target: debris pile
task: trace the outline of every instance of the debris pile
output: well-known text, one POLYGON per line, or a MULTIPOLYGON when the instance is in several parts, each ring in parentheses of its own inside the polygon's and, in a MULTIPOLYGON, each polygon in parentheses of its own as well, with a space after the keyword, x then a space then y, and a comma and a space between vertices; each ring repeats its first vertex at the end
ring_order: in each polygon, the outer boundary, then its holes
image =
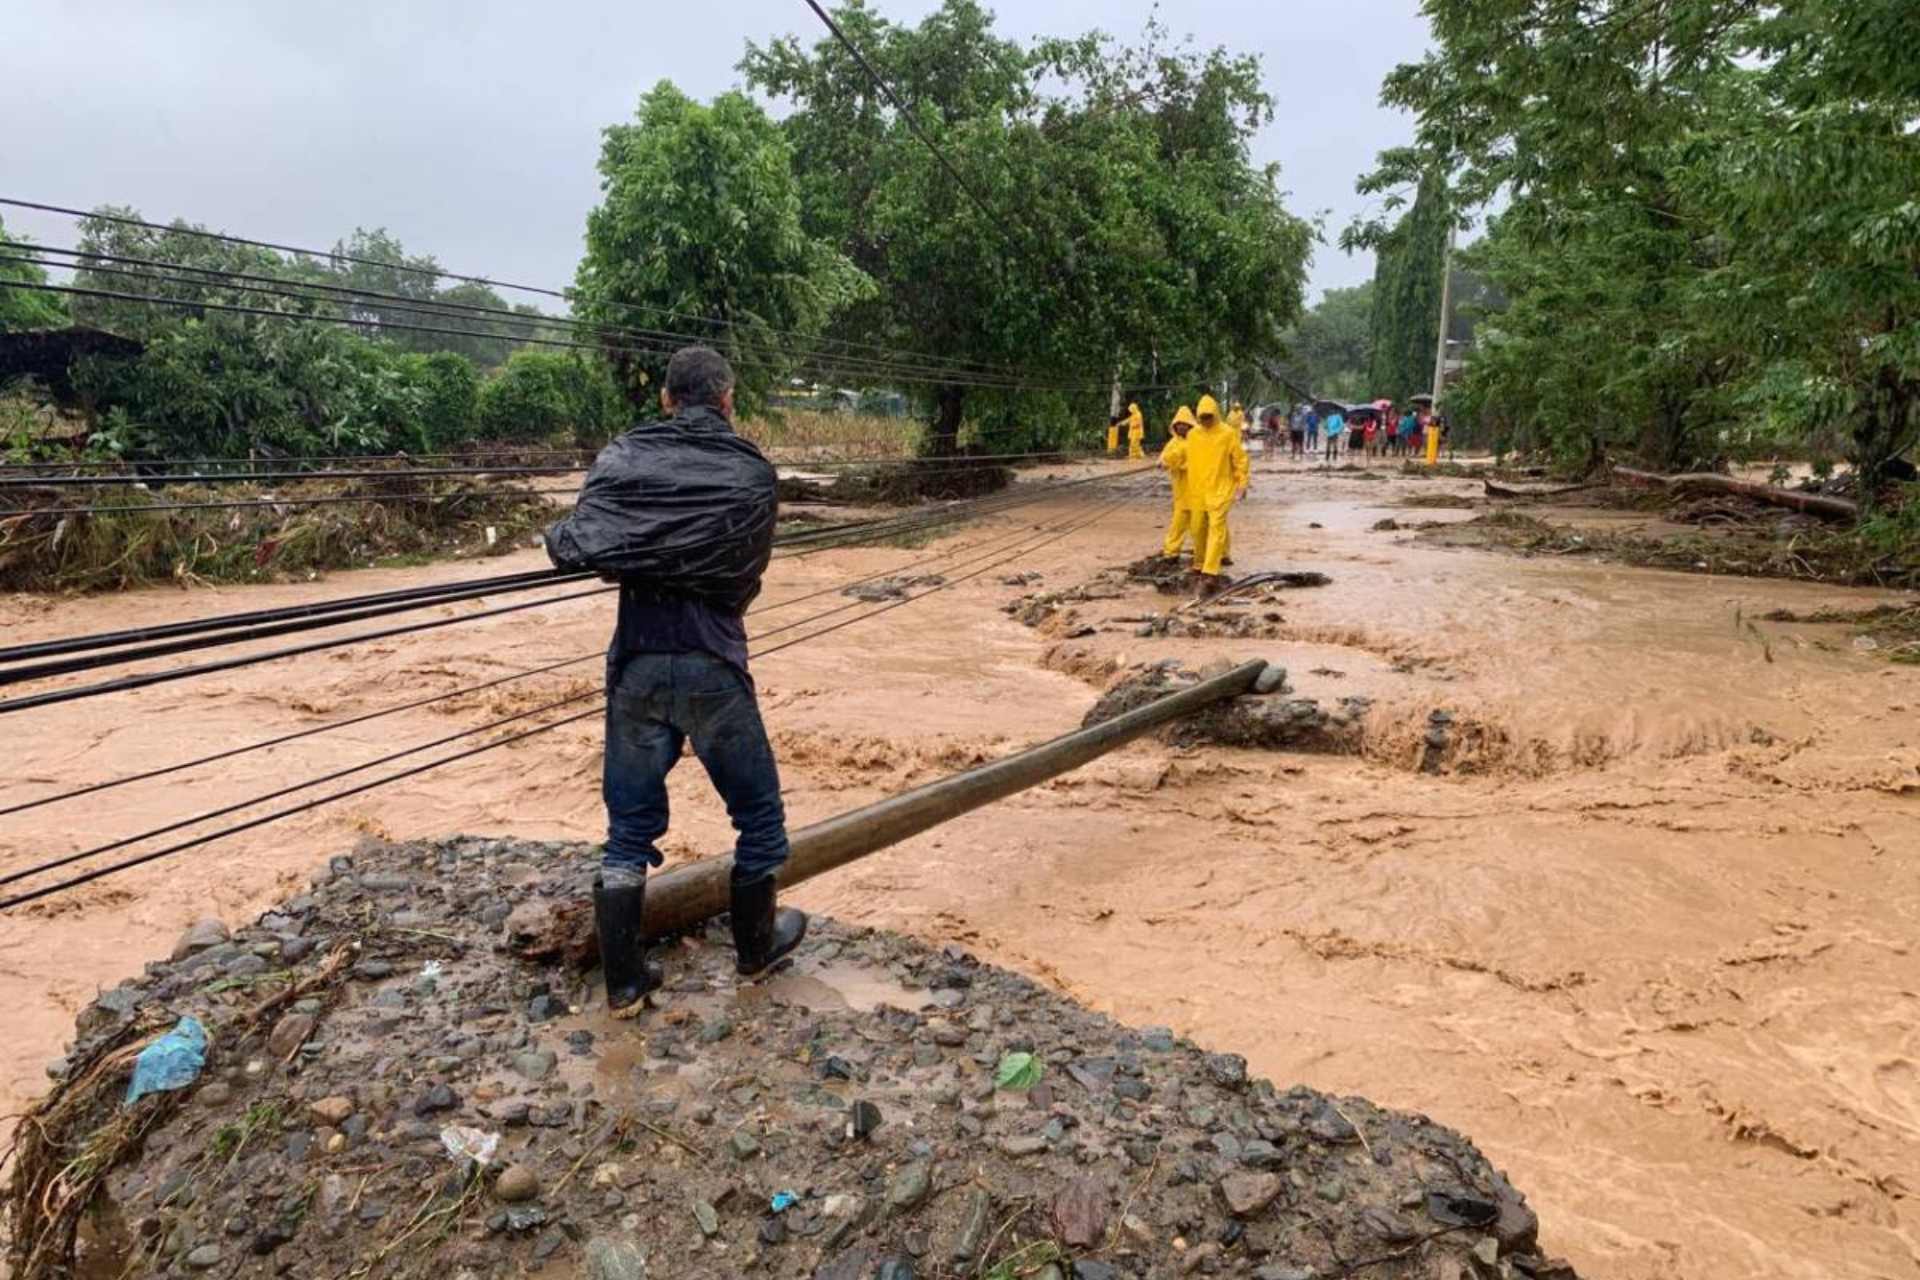
POLYGON ((462 838, 398 846, 371 842, 331 863, 307 891, 237 931, 204 921, 173 954, 88 1007, 49 1095, 21 1125, 7 1197, 9 1261, 18 1280, 87 1275, 586 1277, 596 1280, 733 1275, 849 1279, 1021 1275, 1055 1280, 1196 1274, 1283 1279, 1460 1276, 1571 1280, 1572 1270, 1538 1253, 1536 1220, 1523 1198, 1466 1139, 1421 1117, 1251 1078, 1243 1057, 1200 1049, 1164 1028, 1126 1028, 962 952, 819 920, 791 971, 739 988, 722 928, 708 927, 663 948, 667 986, 631 1021, 608 1017, 592 973, 518 959, 507 940, 543 913, 578 900, 592 871, 589 846, 462 838), (202 1057, 159 1092, 125 1102, 137 1055, 190 1016, 207 1032, 202 1057))
MULTIPOLYGON (((1252 694, 1210 707, 1180 720, 1160 731, 1161 739, 1176 746, 1213 745, 1345 754, 1358 752, 1369 699, 1358 696, 1343 698, 1337 707, 1328 711, 1316 699, 1290 696, 1285 669, 1271 663, 1252 694)), ((1231 669, 1236 663, 1222 658, 1192 672, 1176 659, 1165 659, 1131 670, 1106 690, 1083 719, 1083 728, 1098 724, 1231 669)))

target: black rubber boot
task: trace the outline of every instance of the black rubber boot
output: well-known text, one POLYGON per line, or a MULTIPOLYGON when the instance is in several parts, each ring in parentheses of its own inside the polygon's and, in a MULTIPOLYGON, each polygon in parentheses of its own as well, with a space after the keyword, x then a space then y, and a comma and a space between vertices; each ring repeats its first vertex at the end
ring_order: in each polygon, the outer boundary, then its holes
POLYGON ((759 975, 793 952, 805 936, 809 918, 797 909, 776 909, 776 876, 769 874, 753 881, 731 883, 731 920, 737 955, 737 972, 743 976, 759 975))
POLYGON ((642 929, 642 918, 645 884, 609 889, 596 877, 593 896, 596 925, 609 1009, 621 1009, 634 1003, 661 985, 663 977, 660 969, 647 961, 642 929))

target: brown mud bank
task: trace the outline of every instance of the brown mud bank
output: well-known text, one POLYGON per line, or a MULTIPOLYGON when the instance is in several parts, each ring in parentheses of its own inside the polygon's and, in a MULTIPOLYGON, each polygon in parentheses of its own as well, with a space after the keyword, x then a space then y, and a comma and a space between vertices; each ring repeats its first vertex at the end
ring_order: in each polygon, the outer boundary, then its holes
POLYGON ((1537 1252, 1537 1219, 1520 1194, 1467 1139, 1420 1116, 1250 1077, 1244 1056, 1202 1050, 1165 1028, 1126 1028, 967 953, 820 919, 790 968, 757 985, 736 982, 724 930, 713 924, 660 949, 668 982, 636 1016, 608 1015, 593 973, 525 961, 517 944, 573 904, 593 866, 590 846, 466 838, 401 846, 368 841, 245 928, 202 920, 160 961, 87 1007, 54 1087, 21 1127, 6 1200, 16 1280, 118 1275, 588 1276, 600 1280, 748 1274, 857 1280, 929 1277, 1254 1275, 1262 1280, 1444 1276, 1574 1280, 1572 1269, 1537 1252), (210 1035, 204 1061, 182 1087, 123 1102, 141 1050, 189 1016, 210 1035))

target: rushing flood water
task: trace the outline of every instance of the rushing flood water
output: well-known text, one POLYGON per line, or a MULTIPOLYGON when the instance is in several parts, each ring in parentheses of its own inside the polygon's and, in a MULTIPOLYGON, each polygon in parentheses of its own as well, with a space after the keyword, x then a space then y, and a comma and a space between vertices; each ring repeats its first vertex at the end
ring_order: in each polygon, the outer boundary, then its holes
MULTIPOLYGON (((1077 606, 1087 637, 1025 629, 1001 612, 1022 570, 1064 588, 1153 548, 1164 512, 1158 499, 1124 506, 990 574, 756 664, 796 823, 812 821, 1077 725, 1095 691, 1069 672, 1156 658, 1269 657, 1310 697, 1372 699, 1359 757, 1178 750, 1146 742, 805 887, 797 900, 843 917, 966 945, 1115 1014, 1247 1054, 1259 1072, 1425 1112, 1466 1132, 1525 1189, 1544 1219, 1543 1244, 1601 1277, 1871 1277, 1914 1274, 1920 1255, 1913 1199, 1920 1167, 1920 673, 1855 652, 1836 629, 1751 623, 1768 609, 1870 604, 1883 594, 1436 548, 1370 526, 1421 494, 1470 492, 1459 484, 1263 471, 1234 525, 1238 569, 1321 569, 1333 584, 1284 596, 1277 640, 1147 640, 1104 620, 1166 608, 1151 592, 1077 606), (1433 711, 1451 717, 1442 773, 1420 773, 1433 711)), ((364 831, 400 837, 461 832, 599 838, 597 731, 590 721, 50 900, 0 930, 0 969, 12 1037, 0 1110, 15 1110, 69 1030, 74 1010, 210 910, 237 919, 288 893, 364 831)), ((33 713, 8 724, 22 798, 597 649, 610 620, 598 599, 33 713)), ((561 696, 597 678, 592 664, 227 762, 212 769, 0 820, 0 867, 107 840, 561 696)), ((5 604, 8 634, 21 640, 473 575, 474 565, 336 576, 328 584, 5 604)), ((777 564, 764 599, 774 602, 1069 513, 1021 512, 924 548, 838 551, 777 564)), ((722 849, 730 831, 697 768, 675 773, 674 857, 722 849)), ((769 999, 892 1003, 883 978, 860 971, 787 974, 769 999)))

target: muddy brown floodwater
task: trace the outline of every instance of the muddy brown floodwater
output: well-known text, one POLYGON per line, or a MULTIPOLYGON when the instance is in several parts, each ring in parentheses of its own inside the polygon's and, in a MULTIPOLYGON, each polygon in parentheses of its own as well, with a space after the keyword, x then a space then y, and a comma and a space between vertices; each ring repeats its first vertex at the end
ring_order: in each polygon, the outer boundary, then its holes
MULTIPOLYGON (((1077 673, 1158 657, 1263 656, 1286 665, 1303 695, 1374 699, 1361 756, 1181 750, 1146 742, 805 887, 804 906, 974 949, 1132 1023, 1167 1023, 1210 1047, 1245 1052, 1259 1073, 1425 1112, 1469 1134, 1533 1199, 1548 1247, 1602 1277, 1892 1277, 1920 1269, 1920 729, 1920 673, 1854 651, 1834 629, 1749 623, 1767 610, 1870 605, 1884 594, 1438 548, 1369 526, 1415 494, 1470 493, 1472 485, 1280 470, 1258 462, 1254 496, 1234 517, 1238 568, 1322 569, 1333 584, 1286 595, 1275 640, 1145 640, 1124 624, 1063 640, 1004 615, 1016 570, 1065 588, 1153 548, 1164 513, 1159 499, 1122 506, 1004 567, 755 664, 797 822, 811 821, 1075 726, 1096 693, 1077 673), (1448 770, 1418 771, 1432 711, 1453 716, 1448 770)), ((598 730, 573 726, 35 904, 0 927, 0 996, 9 1012, 0 1112, 18 1109, 86 999, 165 951, 196 916, 249 917, 368 831, 402 838, 459 832, 598 838, 598 730)), ((610 622, 599 598, 5 718, 9 803, 597 649, 610 622)), ((141 785, 0 818, 0 869, 123 836, 592 686, 593 663, 141 785)), ((324 584, 4 603, 5 634, 17 641, 473 575, 463 564, 339 575, 324 584)), ((768 602, 1004 536, 1071 511, 1063 498, 914 549, 852 549, 777 563, 768 602)), ((674 775, 676 859, 723 848, 725 819, 693 764, 674 775)), ((1085 624, 1166 607, 1146 591, 1081 607, 1085 624)), ((843 602, 827 597, 754 619, 758 631, 843 602)), ((492 568, 535 567, 529 552, 492 568)))

